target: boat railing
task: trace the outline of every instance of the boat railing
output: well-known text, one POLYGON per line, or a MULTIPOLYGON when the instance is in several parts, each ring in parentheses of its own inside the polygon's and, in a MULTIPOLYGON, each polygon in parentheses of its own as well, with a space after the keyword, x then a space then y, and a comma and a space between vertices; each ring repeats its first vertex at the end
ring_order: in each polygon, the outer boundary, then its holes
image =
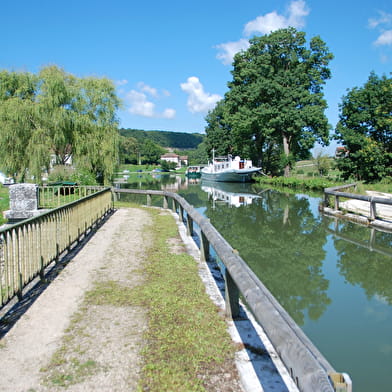
POLYGON ((172 210, 179 215, 179 220, 186 225, 188 235, 198 235, 200 246, 200 256, 203 261, 209 261, 212 248, 224 266, 226 316, 236 319, 240 313, 240 297, 241 297, 267 335, 300 391, 306 392, 323 391, 341 391, 352 392, 351 381, 347 373, 338 373, 314 345, 239 255, 213 226, 208 219, 204 217, 182 197, 175 193, 161 191, 126 189, 114 189, 115 194, 121 197, 122 193, 145 195, 147 199, 146 204, 151 207, 153 198, 159 197, 163 199, 163 208, 169 208, 170 200, 172 210), (197 233, 194 225, 198 226, 197 233))

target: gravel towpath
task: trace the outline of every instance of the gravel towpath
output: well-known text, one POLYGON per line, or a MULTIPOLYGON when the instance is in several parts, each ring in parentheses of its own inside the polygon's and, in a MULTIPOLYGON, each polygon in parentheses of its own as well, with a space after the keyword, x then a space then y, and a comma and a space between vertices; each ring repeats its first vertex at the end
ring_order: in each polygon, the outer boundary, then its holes
POLYGON ((139 352, 142 347, 142 335, 147 325, 146 312, 142 307, 100 306, 90 306, 81 311, 85 292, 101 281, 111 281, 129 287, 140 283, 142 278, 138 272, 143 261, 143 250, 149 245, 148 231, 144 228, 152 221, 148 213, 140 209, 120 209, 100 228, 61 273, 45 290, 0 342, 0 391, 6 392, 39 391, 49 391, 65 390, 60 385, 66 380, 70 371, 78 382, 70 385, 66 391, 116 391, 135 390, 140 370, 139 352), (53 374, 53 355, 60 350, 73 369, 62 368, 64 373, 53 374), (67 327, 77 318, 77 340, 67 334, 67 327), (95 377, 82 377, 85 372, 93 372, 95 377))

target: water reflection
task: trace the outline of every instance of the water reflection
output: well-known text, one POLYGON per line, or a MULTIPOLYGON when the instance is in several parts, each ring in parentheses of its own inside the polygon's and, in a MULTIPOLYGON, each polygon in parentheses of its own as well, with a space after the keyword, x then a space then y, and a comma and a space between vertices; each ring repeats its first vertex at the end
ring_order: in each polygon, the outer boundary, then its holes
POLYGON ((351 223, 320 215, 318 209, 319 197, 290 194, 258 188, 253 184, 208 184, 199 180, 191 182, 185 177, 176 178, 171 175, 164 175, 158 180, 147 174, 143 177, 138 177, 126 186, 142 189, 165 189, 176 190, 191 204, 210 219, 212 223, 233 247, 237 249, 246 262, 337 370, 348 372, 354 381, 356 392, 373 390, 388 391, 392 382, 390 367, 392 359, 392 258, 391 254, 392 234, 374 230, 351 223))
MULTIPOLYGON (((213 197, 208 200, 205 214, 217 229, 233 247, 239 250, 240 254, 258 276, 299 325, 304 324, 305 312, 312 319, 318 319, 324 312, 331 301, 327 294, 329 282, 324 277, 322 271, 322 264, 325 257, 324 245, 326 241, 326 223, 314 216, 310 208, 308 199, 291 195, 286 195, 270 190, 256 192, 252 185, 246 184, 230 184, 229 189, 222 198, 228 203, 220 204, 215 203, 213 197), (228 208, 229 202, 233 202, 233 195, 246 195, 252 203, 236 203, 237 208, 228 208)), ((211 193, 215 195, 224 193, 224 188, 220 187, 211 193)))
POLYGON ((225 183, 221 182, 217 182, 203 181, 201 184, 201 189, 208 194, 209 199, 213 201, 213 206, 218 203, 221 202, 225 203, 229 206, 239 207, 248 205, 252 204, 253 200, 261 197, 261 196, 252 192, 249 188, 248 184, 225 183))
POLYGON ((337 265, 341 273, 350 284, 362 287, 368 298, 376 297, 383 300, 388 304, 392 304, 392 270, 391 233, 387 233, 364 227, 348 222, 340 221, 335 227, 334 245, 339 257, 337 265))

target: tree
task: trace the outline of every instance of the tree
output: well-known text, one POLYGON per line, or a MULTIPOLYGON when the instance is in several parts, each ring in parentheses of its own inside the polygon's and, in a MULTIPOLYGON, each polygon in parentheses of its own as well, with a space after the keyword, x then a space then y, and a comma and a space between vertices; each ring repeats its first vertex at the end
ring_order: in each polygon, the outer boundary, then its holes
POLYGON ((322 152, 318 152, 314 158, 313 160, 318 172, 320 176, 324 176, 329 174, 328 173, 330 168, 330 161, 327 155, 323 155, 322 152))
POLYGON ((230 139, 234 150, 241 155, 249 155, 260 163, 264 169, 269 166, 269 162, 280 161, 280 166, 284 168, 285 175, 289 175, 290 166, 293 161, 307 156, 316 141, 324 145, 328 144, 330 127, 324 114, 326 103, 323 97, 322 86, 330 76, 328 64, 333 57, 322 40, 318 37, 312 38, 308 47, 306 47, 305 33, 292 28, 277 30, 269 35, 251 38, 250 46, 246 51, 236 54, 233 65, 233 80, 228 84, 229 90, 225 95, 223 122, 230 133, 230 139))
POLYGON ((19 73, 3 71, 0 74, 0 148, 2 152, 0 155, 0 164, 7 174, 13 177, 18 177, 23 180, 31 160, 35 158, 27 153, 27 147, 31 139, 32 131, 34 128, 34 104, 38 79, 34 76, 28 73, 19 73))
POLYGON ((231 137, 231 129, 228 125, 224 118, 224 109, 225 101, 221 99, 216 105, 214 109, 207 114, 206 118, 207 126, 205 131, 206 131, 205 147, 210 154, 214 148, 216 155, 226 155, 233 152, 233 147, 231 137))
POLYGON ((343 97, 340 107, 340 118, 335 131, 335 139, 341 142, 349 152, 346 157, 337 160, 337 166, 342 172, 345 179, 351 177, 368 182, 379 180, 386 176, 392 176, 392 79, 385 76, 378 77, 373 71, 362 88, 355 87, 348 91, 347 95, 343 97))
POLYGON ((130 137, 120 136, 119 143, 119 157, 120 163, 128 163, 137 164, 138 162, 138 158, 139 144, 137 140, 133 137, 130 137))
POLYGON ((108 183, 117 162, 117 122, 115 114, 119 104, 113 83, 107 79, 88 78, 80 79, 55 66, 44 67, 38 75, 2 71, 0 77, 0 147, 3 152, 0 157, 0 164, 12 175, 23 181, 27 173, 35 178, 40 183, 42 171, 49 170, 55 156, 54 165, 64 165, 72 155, 72 162, 78 169, 91 171, 101 183, 108 183))
POLYGON ((151 140, 150 139, 146 139, 142 144, 140 150, 142 162, 150 164, 155 163, 155 164, 159 162, 160 158, 160 156, 164 153, 164 149, 162 148, 151 140))

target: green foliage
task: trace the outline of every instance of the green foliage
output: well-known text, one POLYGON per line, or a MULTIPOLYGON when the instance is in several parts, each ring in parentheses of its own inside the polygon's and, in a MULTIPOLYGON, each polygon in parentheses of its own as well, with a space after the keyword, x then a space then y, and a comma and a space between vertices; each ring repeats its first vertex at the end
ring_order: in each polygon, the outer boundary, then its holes
POLYGON ((234 59, 232 75, 234 79, 228 84, 229 89, 224 98, 207 117, 207 139, 206 144, 208 150, 222 148, 226 154, 232 153, 250 157, 261 165, 266 173, 278 174, 284 168, 286 173, 295 160, 307 158, 316 141, 327 145, 330 127, 324 114, 326 103, 323 98, 322 87, 331 74, 327 64, 333 57, 322 40, 318 37, 312 38, 307 48, 305 34, 292 28, 278 30, 266 36, 252 38, 248 49, 237 54, 234 59))
POLYGON ((160 162, 161 168, 162 170, 167 171, 174 170, 176 167, 177 166, 175 162, 169 162, 165 160, 161 160, 160 162))
POLYGON ((156 144, 162 147, 170 147, 178 149, 185 149, 196 148, 203 141, 204 137, 203 135, 195 133, 169 132, 170 131, 148 131, 133 129, 120 129, 120 135, 126 137, 130 137, 134 138, 140 142, 144 142, 147 138, 152 141, 156 144))
POLYGON ((324 155, 321 152, 315 155, 314 162, 320 176, 327 176, 330 168, 330 160, 328 156, 324 155))
MULTIPOLYGON (((257 181, 261 184, 269 184, 278 187, 286 187, 295 189, 299 189, 315 191, 322 191, 326 188, 338 185, 337 183, 320 177, 310 178, 286 177, 280 176, 282 177, 258 177, 257 181)), ((308 176, 312 176, 312 173, 308 173, 308 176)))
POLYGON ((188 153, 189 165, 193 165, 204 164, 208 162, 208 155, 205 143, 203 142, 198 145, 198 146, 196 150, 191 150, 186 153, 188 153))
POLYGON ((158 163, 160 159, 161 155, 163 155, 165 151, 165 150, 151 140, 150 139, 146 139, 140 146, 141 162, 144 164, 149 164, 158 163))
POLYGON ((120 164, 134 164, 138 163, 139 153, 139 144, 136 138, 131 137, 119 136, 119 158, 120 164))
POLYGON ((340 108, 340 119, 337 125, 335 139, 343 143, 349 152, 345 157, 337 160, 337 166, 342 171, 344 179, 352 178, 369 182, 378 181, 384 177, 392 175, 392 123, 391 119, 392 109, 392 79, 385 76, 379 77, 372 72, 362 88, 354 87, 344 96, 340 108))
POLYGON ((110 181, 117 159, 117 122, 115 114, 120 102, 115 94, 115 88, 112 82, 107 79, 89 78, 78 78, 55 66, 50 66, 42 69, 38 75, 3 71, 0 75, 0 126, 2 130, 0 137, 0 147, 3 152, 0 157, 0 163, 11 176, 24 180, 28 174, 40 183, 42 171, 49 171, 54 156, 55 165, 63 165, 72 157, 73 165, 80 169, 91 171, 100 182, 106 183, 110 181))

